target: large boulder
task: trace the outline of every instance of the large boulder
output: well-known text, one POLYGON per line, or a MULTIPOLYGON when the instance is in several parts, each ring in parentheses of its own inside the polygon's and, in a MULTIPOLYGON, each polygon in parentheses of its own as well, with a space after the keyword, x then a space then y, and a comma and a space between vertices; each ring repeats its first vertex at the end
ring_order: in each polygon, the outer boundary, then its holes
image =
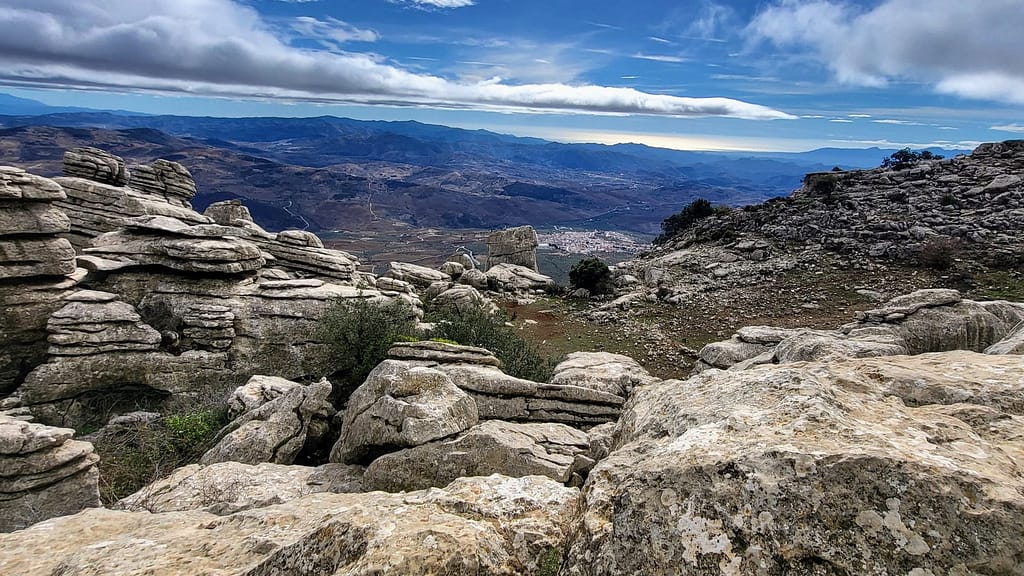
POLYGON ((328 422, 335 412, 328 400, 333 386, 325 378, 308 386, 297 385, 266 403, 241 415, 219 432, 217 444, 203 455, 200 463, 207 464, 229 461, 251 464, 266 462, 277 464, 292 464, 303 448, 323 438, 328 430, 328 422))
POLYGON ((179 468, 169 475, 118 501, 113 507, 120 510, 134 511, 165 512, 201 510, 218 515, 226 515, 245 510, 270 506, 297 499, 309 494, 320 492, 344 493, 361 491, 362 467, 337 464, 328 464, 317 467, 263 463, 256 465, 227 461, 204 466, 195 464, 179 468))
POLYGON ((425 289, 435 282, 447 282, 451 280, 450 276, 443 272, 427 267, 414 264, 398 262, 390 262, 390 267, 386 275, 392 278, 409 283, 421 289, 425 289))
POLYGON ((985 353, 990 354, 1011 354, 1024 355, 1024 321, 1022 321, 1002 340, 992 345, 985 349, 985 353))
POLYGON ((65 176, 82 178, 116 186, 123 186, 127 184, 129 175, 123 159, 100 149, 92 147, 79 147, 65 151, 63 158, 63 172, 65 176))
POLYGON ((550 383, 558 385, 572 385, 610 393, 619 396, 627 397, 635 387, 644 385, 657 381, 640 364, 628 356, 604 352, 573 352, 555 367, 550 383))
POLYGON ((955 574, 1014 573, 1024 555, 1024 456, 1020 433, 1024 420, 1024 361, 1019 357, 957 352, 779 365, 740 372, 709 370, 686 381, 665 381, 637 389, 622 417, 615 451, 592 470, 584 491, 584 511, 563 574, 955 574))
MULTIPOLYGON (((100 506, 98 484, 99 476, 96 466, 99 459, 90 443, 71 439, 74 433, 71 429, 46 426, 0 412, 0 533, 18 530, 45 519, 76 513, 86 508, 100 506)), ((0 560, 0 573, 17 573, 4 571, 0 560)))
POLYGON ((445 486, 460 477, 500 474, 512 477, 542 475, 563 483, 569 482, 577 472, 585 472, 594 462, 588 458, 590 446, 587 434, 567 425, 552 423, 517 423, 489 420, 481 423, 452 439, 440 440, 383 455, 369 464, 362 483, 366 490, 406 491, 445 486))
POLYGON ((530 226, 521 226, 491 233, 486 240, 488 248, 487 265, 488 269, 496 265, 506 263, 525 267, 537 272, 537 264, 536 251, 538 244, 537 232, 530 226))
POLYGON ((472 398, 456 386, 446 374, 434 369, 402 361, 385 360, 370 373, 365 381, 350 397, 342 419, 341 435, 331 452, 330 462, 368 463, 381 454, 406 447, 414 446, 462 432, 478 422, 477 406, 472 398))
POLYGON ((395 495, 381 492, 357 494, 315 493, 271 507, 251 509, 224 516, 196 510, 152 514, 98 509, 38 525, 14 534, 0 536, 0 573, 22 576, 137 574, 168 576, 184 574, 216 574, 220 576, 368 574, 439 575, 461 576, 482 575, 555 574, 580 492, 544 477, 509 478, 492 476, 461 479, 444 488, 395 495))
POLYGON ((527 267, 510 263, 502 263, 490 267, 485 274, 488 279, 488 285, 505 292, 520 292, 543 289, 554 284, 552 278, 527 267))
POLYGON ((171 204, 191 208, 190 201, 197 192, 195 183, 190 172, 182 164, 162 159, 158 159, 151 164, 145 165, 133 165, 130 170, 130 186, 140 192, 162 199, 171 204))

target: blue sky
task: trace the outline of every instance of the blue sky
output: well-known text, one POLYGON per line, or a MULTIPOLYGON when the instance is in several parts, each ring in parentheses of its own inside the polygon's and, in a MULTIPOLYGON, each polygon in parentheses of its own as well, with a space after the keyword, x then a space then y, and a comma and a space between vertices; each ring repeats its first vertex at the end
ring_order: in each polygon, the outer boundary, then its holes
POLYGON ((49 103, 192 115, 346 116, 365 119, 414 120, 566 141, 635 142, 685 149, 805 150, 819 147, 922 146, 973 147, 976 143, 1024 136, 1024 0, 719 0, 610 2, 567 0, 0 0, 0 90, 49 103))

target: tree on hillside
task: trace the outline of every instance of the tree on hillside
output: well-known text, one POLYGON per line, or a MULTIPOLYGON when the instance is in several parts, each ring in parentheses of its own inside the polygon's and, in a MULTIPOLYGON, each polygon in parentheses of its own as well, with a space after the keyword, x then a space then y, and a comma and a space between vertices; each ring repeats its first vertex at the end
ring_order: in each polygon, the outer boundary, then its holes
POLYGON ((897 151, 888 157, 883 159, 882 167, 888 169, 899 170, 911 167, 921 161, 936 160, 942 159, 943 155, 936 155, 927 150, 916 152, 907 147, 897 151))
POLYGON ((678 213, 670 216, 661 223, 663 233, 654 240, 654 244, 661 244, 670 240, 690 227, 699 220, 705 218, 714 214, 714 209, 709 200, 702 198, 698 198, 686 206, 678 213))

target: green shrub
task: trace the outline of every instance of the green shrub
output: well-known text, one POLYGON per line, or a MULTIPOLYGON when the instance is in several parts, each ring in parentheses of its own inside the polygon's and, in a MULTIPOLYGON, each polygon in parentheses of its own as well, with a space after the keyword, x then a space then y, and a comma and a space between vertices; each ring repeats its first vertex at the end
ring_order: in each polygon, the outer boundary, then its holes
POLYGON ((670 240, 692 226, 694 223, 713 214, 714 210, 710 202, 706 199, 702 198, 698 198, 686 206, 678 213, 670 216, 663 221, 661 225, 663 233, 654 240, 654 244, 661 244, 670 240))
POLYGON ((927 150, 919 152, 914 152, 908 147, 900 150, 883 159, 882 167, 887 169, 896 170, 902 170, 913 166, 922 161, 943 159, 943 156, 934 154, 927 150))
POLYGON ((540 382, 546 382, 551 377, 554 362, 541 356, 515 329, 506 323, 511 319, 503 312, 492 315, 480 309, 474 308, 461 311, 455 310, 428 310, 425 320, 437 324, 429 334, 431 338, 437 338, 457 342, 463 345, 480 347, 489 350, 502 361, 504 372, 510 375, 540 382))
POLYGON ((589 257, 579 261, 570 268, 569 279, 574 288, 583 288, 595 294, 609 293, 613 291, 612 276, 609 268, 603 261, 596 257, 589 257))
POLYGON ((101 436, 94 440, 94 445, 101 458, 98 466, 100 473, 100 492, 102 501, 108 505, 135 492, 180 467, 195 463, 211 447, 220 429, 228 423, 226 407, 217 405, 169 414, 152 423, 138 423, 101 436))
POLYGON ((320 322, 318 337, 330 347, 337 372, 333 376, 345 384, 338 389, 352 389, 361 385, 371 370, 385 358, 392 343, 410 338, 417 339, 416 319, 412 307, 404 301, 395 299, 382 303, 360 299, 342 299, 331 306, 320 322))

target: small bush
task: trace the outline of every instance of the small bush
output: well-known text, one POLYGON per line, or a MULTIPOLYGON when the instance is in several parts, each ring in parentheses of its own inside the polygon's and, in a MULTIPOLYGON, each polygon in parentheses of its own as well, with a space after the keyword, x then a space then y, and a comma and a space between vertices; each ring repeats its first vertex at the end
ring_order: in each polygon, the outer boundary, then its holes
POLYGON ((918 258, 920 265, 926 268, 938 271, 944 271, 952 268, 958 255, 960 250, 960 246, 959 242, 952 238, 946 237, 937 237, 928 240, 923 244, 918 258))
POLYGON ((333 376, 349 386, 342 386, 338 389, 348 389, 360 386, 371 370, 386 358, 387 351, 394 342, 410 337, 417 339, 416 320, 412 307, 403 301, 395 299, 382 303, 360 299, 342 299, 334 304, 321 319, 318 337, 330 347, 337 371, 333 376))
POLYGON ((505 313, 492 314, 476 308, 461 311, 453 310, 428 310, 426 319, 437 325, 430 333, 430 338, 438 338, 487 349, 502 361, 504 372, 510 375, 540 382, 546 382, 551 376, 553 370, 554 362, 544 358, 512 327, 506 324, 510 319, 505 313))
POLYGON ((608 266, 601 259, 594 257, 589 257, 579 261, 570 268, 569 279, 573 287, 577 289, 582 288, 588 290, 592 294, 598 294, 609 293, 613 291, 612 275, 608 266))
POLYGON ((654 244, 661 244, 670 240, 692 226, 696 222, 715 213, 709 200, 702 198, 698 198, 689 204, 680 212, 669 217, 662 222, 661 227, 664 232, 654 240, 654 244))
POLYGON ((882 167, 887 169, 896 170, 902 170, 913 166, 921 161, 936 160, 941 160, 943 156, 934 154, 927 150, 919 152, 914 152, 908 147, 900 150, 883 159, 882 167))

